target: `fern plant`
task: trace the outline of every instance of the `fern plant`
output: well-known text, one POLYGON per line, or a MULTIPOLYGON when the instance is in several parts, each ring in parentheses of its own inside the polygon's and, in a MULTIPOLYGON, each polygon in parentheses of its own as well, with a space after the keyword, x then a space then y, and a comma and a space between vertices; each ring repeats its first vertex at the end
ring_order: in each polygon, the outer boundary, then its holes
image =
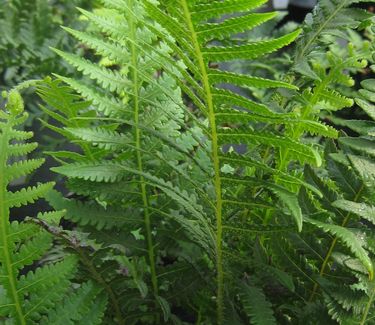
MULTIPOLYGON (((159 275, 164 269, 163 255, 172 250, 171 240, 184 239, 182 231, 174 233, 177 218, 184 228, 193 231, 194 222, 200 222, 209 231, 206 220, 200 217, 201 207, 194 203, 194 189, 204 185, 209 176, 203 173, 207 159, 206 145, 199 145, 199 138, 204 136, 198 125, 183 131, 185 120, 180 90, 168 73, 159 72, 164 61, 174 61, 169 57, 171 49, 148 29, 135 20, 133 14, 146 21, 144 9, 138 2, 128 2, 127 7, 119 8, 108 2, 105 7, 92 13, 81 10, 90 22, 91 34, 66 28, 70 33, 91 48, 102 58, 100 63, 92 62, 78 56, 54 50, 90 78, 86 83, 58 76, 83 96, 88 101, 82 101, 58 81, 47 81, 39 85, 38 92, 49 106, 41 108, 54 120, 62 124, 66 129, 58 129, 52 122, 44 124, 78 144, 84 154, 65 152, 56 152, 52 155, 60 161, 71 162, 54 170, 70 177, 69 188, 78 194, 86 197, 89 201, 83 204, 74 200, 65 200, 56 193, 48 195, 48 199, 53 206, 68 209, 67 218, 78 223, 81 230, 91 234, 105 248, 113 245, 113 231, 118 232, 119 248, 114 254, 112 264, 117 265, 111 271, 106 260, 99 262, 98 269, 104 272, 119 301, 127 300, 123 307, 121 321, 136 322, 139 318, 139 310, 145 308, 150 311, 141 317, 144 322, 152 322, 161 317, 171 318, 168 304, 163 297, 167 287, 179 283, 177 278, 171 282, 159 275), (179 216, 181 207, 191 211, 197 220, 184 220, 179 216), (115 287, 125 278, 122 269, 130 269, 131 281, 125 281, 121 290, 115 287), (186 174, 186 168, 192 174, 199 175, 201 186, 186 174), (151 52, 156 46, 163 54, 157 57, 151 52), (183 182, 187 183, 183 191, 178 188, 183 182), (195 161, 195 165, 189 166, 190 161, 195 161), (176 181, 170 181, 172 174, 176 181), (123 257, 124 249, 128 258, 123 257), (86 218, 89 210, 91 218, 86 218)), ((188 261, 180 260, 172 266, 177 269, 189 269, 193 267, 188 261)), ((185 71, 180 67, 171 73, 178 74, 185 71)), ((186 115, 187 120, 196 119, 191 113, 186 115)), ((197 257, 197 264, 203 264, 202 257, 197 257)), ((202 233, 192 233, 197 240, 202 233)), ((206 196, 203 190, 198 189, 202 196, 206 196)), ((211 245, 201 238, 205 246, 211 245)))
MULTIPOLYGON (((64 199, 56 193, 48 197, 53 206, 70 210, 66 216, 78 223, 79 227, 105 246, 120 245, 113 258, 117 267, 131 269, 132 281, 124 291, 118 293, 120 302, 126 296, 133 302, 122 309, 123 313, 136 313, 141 303, 151 314, 143 316, 142 321, 156 322, 162 312, 165 320, 176 317, 168 312, 169 304, 162 295, 168 295, 158 279, 170 267, 163 262, 163 254, 174 254, 166 244, 187 242, 200 252, 194 259, 195 272, 215 274, 216 321, 211 318, 211 301, 206 301, 196 313, 210 322, 224 323, 230 319, 254 317, 251 311, 242 311, 232 304, 224 311, 225 302, 236 301, 242 272, 230 266, 230 251, 239 251, 245 247, 230 239, 235 231, 242 234, 239 238, 255 242, 257 233, 288 231, 294 226, 301 232, 302 214, 295 195, 301 186, 317 192, 315 187, 288 173, 289 163, 280 168, 276 166, 279 154, 288 149, 288 161, 321 165, 321 156, 314 147, 289 138, 279 126, 293 127, 323 135, 332 134, 332 130, 319 122, 300 118, 295 112, 284 113, 275 105, 267 106, 244 97, 220 86, 224 84, 246 87, 296 89, 288 83, 237 74, 213 68, 214 63, 239 59, 253 59, 272 52, 292 42, 299 35, 299 30, 275 39, 250 42, 237 38, 237 45, 225 46, 232 36, 256 26, 272 18, 273 14, 248 13, 265 2, 232 1, 207 3, 184 1, 159 3, 152 1, 119 1, 103 1, 105 7, 92 13, 81 10, 93 26, 91 33, 65 29, 103 58, 98 63, 58 50, 54 50, 92 80, 84 82, 57 76, 88 100, 81 102, 57 81, 48 81, 39 87, 39 92, 49 106, 43 109, 54 119, 68 128, 62 129, 49 125, 79 145, 83 153, 57 152, 52 154, 64 165, 53 170, 69 177, 68 185, 70 189, 89 200, 88 204, 64 199), (227 145, 247 144, 247 153, 241 156, 222 149, 227 145), (146 255, 134 243, 134 237, 143 240, 133 229, 140 229, 145 239, 146 255), (218 23, 211 23, 206 20, 234 13, 241 14, 218 23), (194 105, 193 111, 186 107, 181 99, 180 88, 194 105), (139 268, 144 262, 146 256, 150 279, 145 278, 139 268), (148 293, 144 289, 149 282, 154 294, 147 301, 148 293), (279 200, 284 209, 274 212, 274 201, 279 200), (125 210, 135 218, 128 219, 120 212, 125 210), (122 238, 122 242, 114 238, 113 229, 122 238), (186 125, 196 125, 190 130, 185 130, 186 125), (126 241, 134 249, 126 250, 126 241), (182 229, 173 234, 177 224, 182 229), (266 212, 267 218, 260 217, 266 212), (123 257, 124 248, 127 258, 123 257)), ((193 265, 181 262, 182 254, 178 252, 173 267, 183 265, 188 272, 193 265)), ((200 290, 206 296, 213 288, 207 276, 200 290)), ((112 284, 119 283, 121 276, 113 271, 106 274, 112 284)), ((198 307, 200 298, 187 297, 188 302, 198 307)), ((241 270, 255 267, 240 259, 241 270)), ((262 288, 252 289, 261 297, 262 288)), ((102 270, 106 264, 102 260, 98 267, 102 270)), ((269 272, 284 274, 271 267, 269 272)), ((250 289, 260 283, 247 283, 250 289)), ((185 301, 186 297, 179 296, 178 301, 185 301)), ((265 302, 265 310, 271 306, 265 302)))
MULTIPOLYGON (((288 44, 298 35, 299 31, 283 36, 278 39, 249 43, 240 39, 235 46, 226 47, 224 42, 225 38, 257 25, 255 16, 265 20, 268 15, 256 14, 243 15, 215 24, 210 23, 206 20, 241 10, 249 10, 263 3, 235 2, 192 3, 188 1, 165 4, 168 14, 150 3, 145 3, 151 15, 181 44, 182 50, 180 58, 196 77, 199 77, 199 87, 193 86, 192 101, 204 104, 198 106, 209 123, 207 134, 212 144, 211 157, 214 168, 215 208, 213 212, 215 216, 216 239, 217 305, 217 321, 221 324, 224 320, 224 278, 223 241, 223 232, 231 228, 228 218, 233 212, 233 206, 244 206, 250 209, 263 205, 256 197, 251 198, 247 195, 248 189, 265 188, 281 200, 288 208, 300 231, 302 226, 302 219, 298 205, 293 198, 293 192, 279 184, 253 177, 249 174, 236 175, 243 167, 254 166, 276 175, 277 171, 265 165, 262 160, 254 161, 247 154, 245 159, 232 154, 227 156, 220 147, 227 143, 244 143, 249 145, 249 154, 259 146, 265 146, 276 151, 291 147, 291 155, 290 159, 320 165, 320 156, 313 148, 291 140, 276 131, 261 132, 253 122, 262 122, 270 124, 299 125, 307 130, 314 127, 310 121, 304 121, 292 114, 278 113, 265 106, 240 96, 235 93, 221 88, 216 85, 228 83, 238 86, 249 86, 269 88, 276 87, 294 88, 289 85, 274 81, 255 78, 210 68, 210 63, 228 61, 236 59, 252 59, 273 51, 288 44), (233 175, 223 174, 222 169, 225 163, 236 170, 233 175), (211 45, 212 40, 218 40, 222 46, 211 45), (241 201, 241 193, 248 198, 241 201), (227 124, 233 124, 237 127, 228 128, 227 124), (200 98, 194 95, 200 93, 200 98), (233 192, 238 197, 233 197, 233 192), (253 128, 248 125, 254 124, 253 128)), ((287 180, 300 187, 301 181, 297 178, 287 180)), ((325 127, 317 123, 318 132, 324 132, 325 127)), ((270 220, 264 220, 266 225, 270 220)), ((283 174, 276 177, 283 178, 283 174)))
MULTIPOLYGON (((36 145, 16 142, 25 140, 32 135, 15 129, 27 118, 17 91, 9 93, 6 109, 1 112, 2 170, 0 177, 2 201, 0 259, 0 320, 6 323, 83 324, 225 324, 328 323, 371 324, 373 313, 373 188, 372 155, 373 125, 372 121, 347 121, 337 117, 336 111, 353 106, 353 76, 363 70, 372 59, 373 47, 353 32, 354 28, 364 29, 370 35, 371 14, 349 7, 356 2, 323 0, 301 29, 269 38, 247 39, 248 32, 272 19, 276 14, 255 12, 265 1, 228 0, 224 1, 184 0, 105 0, 92 12, 79 9, 88 26, 85 31, 64 27, 86 51, 78 54, 60 47, 52 50, 76 69, 80 78, 55 74, 56 79, 47 78, 36 83, 38 93, 45 103, 39 109, 49 117, 41 123, 70 141, 71 147, 48 152, 59 164, 52 169, 67 181, 63 194, 51 189, 51 184, 9 193, 8 182, 37 168, 43 160, 25 160, 11 164, 9 157, 29 154, 36 145), (228 71, 226 62, 268 62, 269 55, 291 44, 297 38, 295 60, 287 48, 283 63, 292 67, 285 79, 295 84, 228 71), (10 208, 33 201, 42 196, 59 212, 49 212, 23 223, 10 222, 10 208), (64 258, 57 263, 43 257, 52 245, 52 238, 70 249, 59 252, 64 258), (362 137, 340 137, 339 148, 329 138, 336 139, 340 134, 329 123, 349 128, 362 137), (65 230, 58 226, 61 217, 70 222, 65 230), (344 48, 336 42, 343 39, 354 41, 344 48), (33 256, 23 259, 32 250, 33 256)), ((357 103, 372 117, 373 83, 364 81, 357 103)), ((282 71, 277 71, 277 78, 282 79, 282 71)))
MULTIPOLYGON (((14 192, 8 190, 9 183, 13 180, 28 174, 37 168, 43 163, 43 159, 26 159, 13 162, 15 158, 29 154, 37 147, 36 143, 24 142, 32 137, 32 133, 23 131, 17 129, 27 118, 24 108, 23 100, 17 90, 12 90, 7 95, 7 103, 0 113, 0 141, 2 149, 0 155, 0 227, 1 233, 0 256, 0 321, 4 324, 57 324, 61 322, 61 315, 65 314, 65 323, 73 324, 73 321, 83 321, 86 313, 98 308, 97 318, 93 317, 91 324, 99 323, 106 304, 96 305, 101 289, 92 283, 83 284, 78 290, 73 290, 71 281, 77 269, 77 259, 72 255, 68 254, 62 259, 52 264, 42 265, 39 261, 46 254, 53 244, 53 237, 30 220, 23 222, 11 221, 10 216, 11 209, 32 203, 45 196, 54 184, 50 183, 41 184, 14 192), (63 295, 68 295, 69 304, 60 304, 63 295), (72 297, 77 298, 74 304, 72 297)), ((38 214, 38 221, 57 226, 65 211, 51 211, 38 214)))

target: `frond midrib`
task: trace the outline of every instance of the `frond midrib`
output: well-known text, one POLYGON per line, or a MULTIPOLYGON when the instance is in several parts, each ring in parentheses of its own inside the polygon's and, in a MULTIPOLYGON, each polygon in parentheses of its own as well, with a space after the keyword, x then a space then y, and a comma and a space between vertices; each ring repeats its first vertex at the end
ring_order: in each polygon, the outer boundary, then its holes
POLYGON ((179 0, 184 12, 183 12, 186 23, 189 29, 190 35, 192 40, 196 58, 201 72, 203 87, 205 94, 205 99, 208 110, 208 118, 210 126, 212 151, 212 158, 214 170, 214 183, 216 198, 216 207, 215 211, 216 217, 216 247, 217 287, 217 318, 218 324, 222 324, 224 316, 223 309, 224 288, 223 287, 223 271, 222 248, 222 234, 223 230, 222 223, 222 188, 220 175, 220 171, 219 148, 214 107, 213 98, 207 70, 200 45, 198 39, 198 37, 193 24, 191 14, 186 0, 179 0))
MULTIPOLYGON (((1 235, 1 239, 3 248, 4 258, 4 269, 6 269, 7 275, 8 280, 9 278, 10 289, 9 293, 13 300, 15 311, 16 309, 17 320, 20 325, 26 325, 25 317, 21 303, 18 295, 16 283, 16 279, 13 271, 11 255, 8 242, 9 238, 9 213, 5 203, 6 199, 5 198, 6 187, 7 187, 4 176, 5 174, 4 168, 6 164, 7 160, 6 150, 1 150, 0 153, 0 209, 1 235)), ((10 122, 8 122, 5 128, 1 137, 0 136, 1 142, 1 148, 7 148, 9 139, 8 136, 8 132, 10 129, 10 122)))
MULTIPOLYGON (((140 105, 139 90, 141 87, 138 72, 138 52, 136 44, 137 37, 136 34, 136 23, 133 16, 130 14, 129 23, 130 31, 129 35, 130 41, 130 50, 132 65, 132 78, 133 90, 135 134, 135 142, 136 152, 137 168, 140 173, 143 173, 143 169, 142 147, 141 140, 142 134, 140 126, 139 128, 140 116, 140 105)), ((149 210, 149 204, 145 179, 141 174, 140 179, 140 187, 142 200, 144 208, 144 221, 145 225, 148 255, 150 264, 151 278, 152 286, 154 295, 158 296, 158 285, 155 262, 154 244, 152 238, 151 220, 149 210)), ((131 7, 135 4, 134 0, 131 0, 131 7)))

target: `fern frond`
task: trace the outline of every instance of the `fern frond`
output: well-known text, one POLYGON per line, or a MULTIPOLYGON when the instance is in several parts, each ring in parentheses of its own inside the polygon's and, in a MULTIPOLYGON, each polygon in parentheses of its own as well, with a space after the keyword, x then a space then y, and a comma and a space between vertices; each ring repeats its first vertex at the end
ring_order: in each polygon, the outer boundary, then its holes
MULTIPOLYGON (((74 275, 77 265, 77 258, 68 255, 58 263, 44 265, 39 261, 50 249, 53 239, 50 234, 33 224, 25 222, 10 222, 10 208, 22 206, 43 197, 53 185, 53 183, 41 184, 35 187, 25 188, 13 193, 9 191, 10 181, 22 175, 27 175, 42 164, 44 160, 31 160, 25 159, 17 163, 11 164, 8 158, 12 156, 17 158, 32 151, 36 147, 35 143, 14 144, 14 139, 21 138, 16 128, 27 115, 23 111, 24 106, 20 95, 13 91, 8 94, 8 102, 5 108, 1 110, 0 141, 1 150, 0 155, 0 203, 1 207, 0 212, 0 288, 1 292, 0 303, 0 319, 8 323, 24 325, 29 324, 39 323, 44 315, 48 314, 51 308, 57 306, 60 299, 68 290, 71 284, 70 280, 74 275)), ((53 221, 58 223, 62 216, 62 212, 51 212, 46 214, 39 214, 39 218, 53 221)))
POLYGON ((99 147, 108 150, 114 150, 124 148, 128 144, 132 144, 134 143, 133 139, 129 139, 129 137, 123 134, 110 130, 97 127, 97 128, 93 129, 85 128, 67 128, 66 130, 71 133, 76 137, 85 141, 90 142, 99 147))
POLYGON ((272 13, 253 13, 238 17, 228 19, 221 23, 212 23, 204 24, 197 34, 201 41, 203 42, 211 40, 218 38, 218 39, 226 37, 231 35, 240 33, 244 31, 250 30, 255 27, 275 17, 277 13, 270 12, 272 13))
POLYGON ((46 199, 50 205, 57 210, 66 209, 65 218, 77 223, 82 226, 90 225, 95 226, 98 230, 107 229, 112 229, 118 227, 123 227, 126 223, 134 224, 138 224, 139 220, 136 218, 128 216, 126 211, 121 209, 109 208, 106 209, 98 204, 90 203, 83 203, 77 200, 65 199, 61 194, 56 191, 51 191, 47 194, 46 199), (90 219, 86 217, 90 215, 90 219))
POLYGON ((90 324, 100 324, 106 307, 105 301, 100 295, 101 289, 90 282, 82 284, 80 288, 74 293, 68 296, 48 317, 42 324, 66 324, 73 325, 86 319, 92 319, 90 324))
POLYGON ((362 203, 354 202, 346 200, 338 200, 334 202, 333 201, 332 205, 345 211, 359 216, 365 219, 374 224, 375 222, 375 207, 362 203))
POLYGON ((374 270, 372 262, 368 255, 368 253, 363 247, 363 243, 360 242, 360 240, 353 232, 346 228, 339 226, 331 224, 323 223, 319 221, 313 219, 307 218, 306 221, 321 229, 326 232, 330 233, 340 239, 350 250, 357 258, 361 261, 368 272, 370 279, 372 279, 374 274, 374 270))
POLYGON ((272 306, 270 302, 266 300, 266 297, 261 289, 253 285, 249 285, 243 284, 239 292, 240 299, 247 315, 253 324, 262 325, 276 324, 276 320, 273 314, 272 306))
POLYGON ((365 138, 345 137, 344 138, 340 138, 339 140, 341 144, 349 147, 350 148, 359 152, 367 154, 371 156, 375 156, 375 143, 371 140, 365 138))
MULTIPOLYGON (((250 144, 249 148, 254 149, 261 145, 265 147, 274 147, 276 152, 282 147, 286 147, 297 150, 292 155, 299 161, 307 161, 320 165, 321 159, 315 150, 298 142, 290 143, 288 139, 273 133, 260 132, 256 129, 246 128, 236 129, 229 126, 232 121, 243 124, 250 122, 252 126, 259 122, 270 123, 278 116, 268 107, 241 96, 232 91, 221 89, 220 84, 225 83, 243 87, 250 87, 271 88, 276 87, 295 88, 276 82, 271 82, 267 80, 259 80, 255 78, 211 69, 209 63, 229 61, 236 59, 253 59, 263 56, 291 43, 299 34, 299 30, 275 39, 250 42, 243 40, 237 40, 236 46, 230 37, 233 31, 243 31, 245 27, 242 23, 243 16, 254 20, 245 22, 248 29, 259 22, 254 17, 258 17, 247 12, 252 8, 257 8, 263 1, 246 2, 242 1, 231 1, 207 3, 202 1, 192 2, 181 0, 176 2, 169 2, 158 7, 150 1, 145 1, 145 7, 151 18, 157 21, 178 43, 182 54, 176 52, 179 58, 202 85, 201 100, 204 104, 204 108, 197 107, 207 119, 209 126, 208 132, 211 143, 211 159, 214 171, 213 186, 215 190, 216 243, 217 295, 217 323, 222 324, 224 311, 224 278, 222 249, 223 245, 223 227, 229 210, 222 208, 233 190, 234 194, 240 188, 250 188, 246 180, 229 185, 221 173, 221 157, 226 155, 221 150, 222 145, 235 144, 250 144), (215 17, 224 17, 222 22, 213 25, 205 20, 215 17), (225 26, 230 27, 235 21, 239 24, 237 29, 222 31, 221 27, 225 26), (236 18, 230 17, 226 19, 225 14, 244 12, 236 18), (214 39, 219 41, 213 45, 208 42, 214 39), (212 35, 206 32, 213 29, 212 35)), ((301 215, 297 213, 299 207, 289 201, 288 205, 301 226, 301 215)), ((252 197, 247 204, 256 206, 257 202, 252 197)), ((238 167, 233 163, 232 168, 238 167)))
MULTIPOLYGON (((5 171, 6 173, 6 181, 10 182, 11 181, 18 178, 29 174, 33 171, 40 167, 44 162, 44 159, 31 159, 33 160, 28 160, 16 162, 6 167, 5 171)), ((20 151, 18 151, 17 154, 18 156, 20 151)))
POLYGON ((207 48, 202 48, 202 55, 206 62, 219 62, 235 60, 246 59, 248 60, 260 57, 260 56, 271 53, 279 49, 288 45, 294 41, 300 33, 300 30, 296 30, 296 31, 284 36, 274 40, 262 41, 241 45, 230 47, 222 47, 214 46, 207 48))
POLYGON ((54 51, 71 64, 79 71, 95 80, 97 80, 102 87, 121 94, 124 90, 126 88, 130 86, 130 82, 126 79, 119 73, 115 71, 93 64, 89 61, 84 59, 79 56, 63 52, 54 48, 54 51))
POLYGON ((7 208, 18 207, 25 205, 29 203, 33 203, 40 198, 42 198, 54 185, 53 181, 49 183, 41 184, 37 186, 32 187, 24 188, 19 191, 15 192, 7 192, 4 198, 4 203, 7 208))
POLYGON ((295 142, 283 137, 265 133, 255 132, 250 132, 247 130, 224 130, 219 133, 218 132, 219 144, 232 143, 236 143, 261 144, 279 148, 289 148, 292 157, 297 160, 303 163, 305 162, 309 162, 320 167, 321 163, 321 157, 315 150, 310 147, 297 142, 295 142))
POLYGON ((297 87, 285 82, 267 79, 240 74, 232 73, 232 72, 210 69, 208 73, 211 84, 217 84, 226 83, 238 86, 245 87, 268 88, 278 88, 278 87, 282 88, 297 89, 297 87))
POLYGON ((243 0, 228 0, 230 1, 222 2, 218 1, 214 1, 210 3, 200 3, 198 2, 193 5, 191 9, 191 13, 194 20, 197 21, 207 20, 211 18, 219 17, 225 14, 230 14, 235 13, 241 11, 248 11, 256 8, 260 6, 266 2, 266 0, 255 0, 250 3, 250 2, 243 0))

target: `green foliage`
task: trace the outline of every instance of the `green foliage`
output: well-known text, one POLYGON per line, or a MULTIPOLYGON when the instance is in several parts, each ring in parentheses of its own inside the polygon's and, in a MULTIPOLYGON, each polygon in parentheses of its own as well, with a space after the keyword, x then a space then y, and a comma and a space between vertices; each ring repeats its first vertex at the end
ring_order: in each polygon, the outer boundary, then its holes
POLYGON ((12 128, 23 120, 23 101, 16 90, 9 92, 7 108, 1 116, 2 139, 8 143, 0 154, 4 169, 0 176, 4 186, 3 200, 9 206, 3 212, 6 235, 2 245, 4 258, 0 270, 10 264, 19 268, 7 274, 0 287, 1 314, 6 322, 53 324, 300 324, 371 324, 374 316, 374 180, 374 79, 364 80, 360 91, 354 87, 358 76, 368 74, 374 51, 373 46, 372 14, 352 7, 360 1, 321 0, 299 29, 292 23, 272 32, 280 18, 274 13, 262 13, 258 8, 267 1, 145 0, 103 0, 95 10, 77 9, 87 28, 63 27, 65 33, 75 38, 81 51, 56 43, 49 55, 58 56, 71 66, 72 73, 57 69, 53 78, 23 83, 15 89, 35 86, 43 103, 39 110, 49 117, 40 122, 57 137, 63 137, 64 145, 46 153, 55 159, 57 166, 52 168, 63 189, 60 194, 48 183, 11 193, 7 188, 8 183, 37 169, 44 162, 39 158, 11 161, 8 157, 28 155, 37 145, 21 142, 32 135, 12 128), (10 208, 32 203, 43 196, 57 212, 49 212, 23 223, 10 223, 10 208), (24 311, 35 303, 31 299, 47 293, 51 296, 45 306, 31 315, 24 311), (46 285, 31 287, 30 292, 16 289, 46 279, 46 285), (22 239, 13 240, 13 234, 22 234, 23 226, 27 231, 22 239), (358 119, 345 118, 352 109, 358 119), (22 263, 12 261, 23 254, 22 263), (24 250, 17 240, 26 242, 24 250))
POLYGON ((8 1, 2 0, 0 3, 0 28, 2 32, 2 37, 0 41, 0 62, 1 68, 0 72, 2 76, 1 87, 14 85, 24 80, 40 78, 53 71, 62 71, 67 72, 66 67, 58 66, 62 63, 48 48, 48 46, 55 46, 72 48, 71 44, 59 27, 63 22, 73 23, 76 17, 74 5, 83 5, 85 1, 72 1, 68 3, 64 3, 61 1, 29 0, 25 1, 13 0, 8 1))
POLYGON ((264 295, 259 287, 245 285, 241 288, 240 297, 241 301, 247 314, 251 321, 251 323, 261 325, 276 324, 276 321, 273 315, 272 308, 271 304, 266 300, 264 295))
MULTIPOLYGON (((53 72, 58 73, 71 74, 72 70, 68 65, 49 49, 49 47, 57 47, 75 51, 74 43, 66 35, 60 27, 61 24, 82 25, 82 22, 78 20, 78 16, 75 6, 80 5, 89 8, 93 5, 93 1, 81 0, 66 1, 56 0, 0 0, 0 28, 1 32, 0 45, 0 91, 5 90, 27 80, 38 80, 53 72)), ((37 98, 29 91, 24 94, 26 100, 26 110, 30 113, 27 125, 42 113, 38 108, 37 98)))

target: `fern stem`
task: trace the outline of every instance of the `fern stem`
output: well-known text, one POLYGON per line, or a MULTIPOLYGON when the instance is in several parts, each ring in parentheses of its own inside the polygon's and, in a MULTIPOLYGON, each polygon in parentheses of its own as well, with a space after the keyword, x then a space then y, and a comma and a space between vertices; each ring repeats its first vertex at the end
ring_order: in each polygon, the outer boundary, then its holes
MULTIPOLYGON (((138 53, 136 45, 136 24, 132 15, 129 15, 129 23, 131 43, 131 52, 133 87, 134 114, 135 132, 135 142, 137 166, 139 172, 143 174, 143 165, 141 149, 142 149, 141 142, 141 130, 139 126, 140 111, 139 92, 140 87, 139 83, 138 66, 138 53)), ((144 211, 144 219, 146 235, 148 255, 150 267, 152 287, 154 295, 158 296, 158 283, 156 271, 154 246, 152 238, 151 217, 150 219, 149 204, 147 194, 146 184, 143 176, 140 176, 140 187, 144 211)), ((130 0, 130 7, 133 8, 134 4, 134 0, 130 0)))
POLYGON ((212 146, 212 157, 214 169, 214 182, 216 198, 216 256, 217 280, 217 324, 223 324, 224 318, 224 280, 223 265, 222 242, 223 233, 222 218, 222 191, 220 173, 219 148, 213 99, 206 66, 196 32, 192 20, 191 14, 186 0, 180 0, 187 25, 191 36, 196 57, 202 77, 202 82, 206 98, 206 103, 208 110, 208 117, 210 125, 212 146))
POLYGON ((6 206, 5 201, 5 194, 7 190, 7 185, 5 179, 5 173, 4 169, 7 162, 6 149, 8 145, 9 138, 8 135, 11 127, 10 127, 13 118, 11 117, 4 129, 1 137, 0 148, 0 168, 1 168, 0 175, 0 210, 1 244, 3 252, 3 268, 9 281, 9 288, 7 288, 14 303, 16 321, 20 325, 26 325, 25 317, 20 299, 17 291, 15 274, 15 270, 13 269, 10 248, 8 243, 9 233, 9 210, 6 206))
POLYGON ((342 1, 340 5, 338 5, 336 9, 332 12, 331 13, 329 17, 328 17, 322 22, 312 38, 310 38, 303 48, 299 50, 295 58, 294 62, 296 62, 300 61, 302 57, 306 55, 305 53, 308 48, 316 41, 321 34, 324 29, 328 26, 331 21, 341 9, 348 5, 348 2, 344 0, 345 1, 342 1))
MULTIPOLYGON (((333 240, 325 257, 320 270, 319 275, 322 276, 324 275, 325 271, 331 256, 336 246, 339 237, 335 237, 333 240)), ((310 303, 312 301, 316 294, 318 289, 318 284, 316 281, 313 288, 313 290, 309 299, 310 303)), ((345 227, 349 221, 352 215, 349 211, 345 217, 341 225, 341 227, 345 227)), ((354 198, 353 202, 358 202, 359 199, 364 189, 364 184, 362 184, 362 185, 358 192, 354 198)))
POLYGON ((370 310, 373 305, 375 298, 375 287, 372 291, 371 295, 367 304, 362 318, 361 321, 360 325, 365 325, 367 321, 368 315, 370 311, 370 310))

